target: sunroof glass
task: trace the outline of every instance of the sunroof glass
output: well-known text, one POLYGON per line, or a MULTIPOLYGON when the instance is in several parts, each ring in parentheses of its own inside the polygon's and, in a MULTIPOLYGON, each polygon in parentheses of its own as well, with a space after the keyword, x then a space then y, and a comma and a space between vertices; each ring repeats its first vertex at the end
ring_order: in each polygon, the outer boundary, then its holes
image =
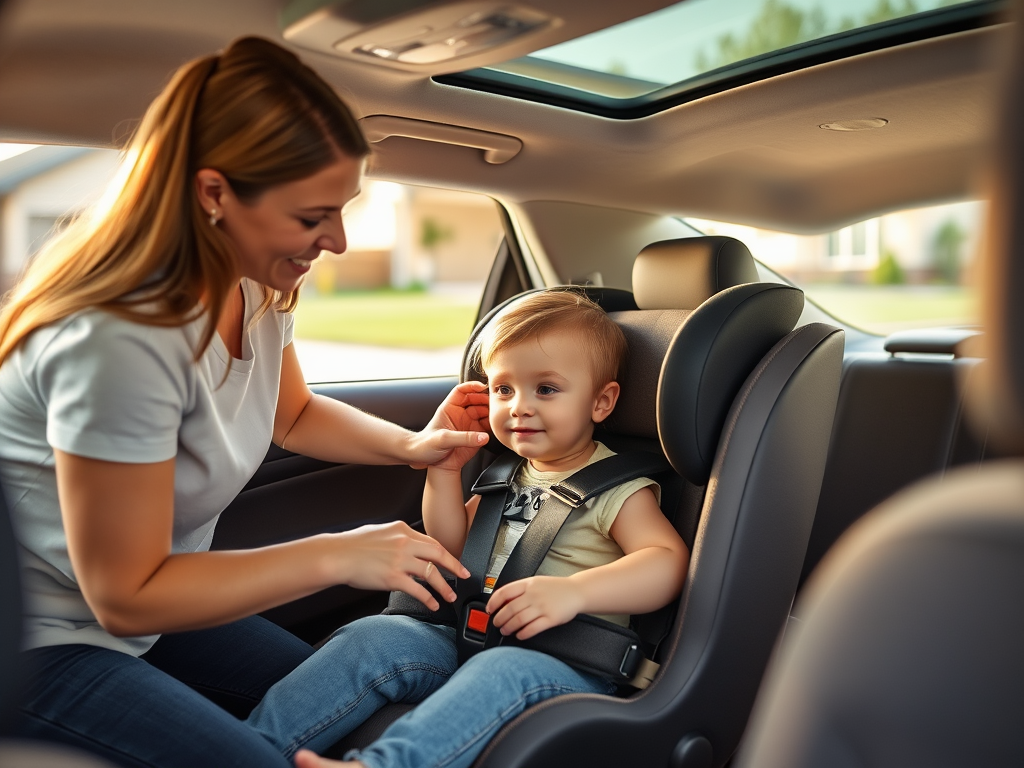
POLYGON ((660 89, 762 55, 832 35, 944 7, 967 4, 972 0, 685 0, 660 11, 487 68, 564 86, 605 97, 628 99, 652 93, 660 89))

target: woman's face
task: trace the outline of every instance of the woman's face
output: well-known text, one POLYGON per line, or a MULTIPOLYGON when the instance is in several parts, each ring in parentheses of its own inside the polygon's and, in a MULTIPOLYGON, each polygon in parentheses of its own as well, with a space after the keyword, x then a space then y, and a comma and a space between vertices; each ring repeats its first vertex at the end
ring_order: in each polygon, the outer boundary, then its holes
POLYGON ((363 161, 339 154, 334 162, 310 177, 268 188, 254 203, 246 204, 235 197, 221 173, 207 169, 200 170, 197 175, 200 198, 208 212, 216 210, 217 226, 234 242, 240 261, 241 275, 278 291, 293 291, 323 249, 337 254, 345 251, 347 243, 341 215, 343 207, 359 193, 363 161))

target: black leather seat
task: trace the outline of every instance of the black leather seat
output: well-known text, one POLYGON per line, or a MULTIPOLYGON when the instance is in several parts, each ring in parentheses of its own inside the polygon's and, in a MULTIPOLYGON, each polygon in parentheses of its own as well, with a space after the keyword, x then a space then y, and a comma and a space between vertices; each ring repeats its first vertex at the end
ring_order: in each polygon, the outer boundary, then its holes
MULTIPOLYGON (((891 499, 851 528, 812 576, 798 607, 799 627, 786 641, 759 700, 739 766, 747 768, 873 767, 1024 766, 1024 652, 1024 465, 1019 458, 951 472, 941 481, 928 481, 891 499)), ((985 381, 969 404, 997 442, 1018 457, 1024 450, 1024 317, 1020 296, 1024 288, 1024 148, 1019 139, 1024 122, 1024 4, 1018 3, 1012 45, 1014 61, 998 158, 984 270, 982 306, 987 310, 985 381)))
POLYGON ((844 362, 839 398, 822 487, 801 578, 802 584, 829 549, 853 523, 892 494, 917 481, 961 465, 974 464, 997 455, 981 431, 978 437, 968 428, 964 405, 968 390, 977 383, 980 361, 974 349, 977 338, 972 330, 927 330, 896 333, 885 341, 885 352, 850 355, 844 362))
MULTIPOLYGON (((615 449, 662 450, 678 474, 664 481, 663 508, 693 550, 688 580, 659 655, 662 668, 649 689, 625 698, 580 695, 557 698, 528 711, 498 734, 477 762, 478 766, 657 765, 700 766, 724 765, 736 747, 762 674, 795 592, 819 489, 836 400, 843 347, 843 332, 817 323, 792 331, 804 304, 801 291, 785 285, 757 283, 753 261, 742 244, 724 237, 659 243, 640 254, 634 272, 635 297, 621 290, 589 290, 624 330, 631 349, 619 405, 598 437, 615 449)), ((393 709, 344 740, 332 753, 371 740, 398 710, 393 709)), ((475 375, 467 364, 463 377, 475 375)))

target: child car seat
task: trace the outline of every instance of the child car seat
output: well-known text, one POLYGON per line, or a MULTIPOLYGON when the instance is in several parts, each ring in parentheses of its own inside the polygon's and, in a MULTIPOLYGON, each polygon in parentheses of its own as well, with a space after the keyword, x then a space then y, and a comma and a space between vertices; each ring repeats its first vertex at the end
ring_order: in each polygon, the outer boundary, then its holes
MULTIPOLYGON (((556 698, 528 711, 500 732, 476 763, 482 766, 649 765, 708 766, 724 764, 735 749, 772 647, 784 623, 795 590, 817 497, 837 394, 843 343, 843 331, 817 323, 792 331, 804 305, 801 291, 786 285, 756 283, 756 268, 745 246, 729 238, 694 238, 653 244, 641 252, 634 267, 634 294, 609 288, 587 290, 624 330, 630 349, 618 407, 596 436, 614 450, 661 450, 676 471, 663 485, 663 508, 692 550, 689 574, 674 616, 654 615, 650 634, 671 630, 656 655, 662 667, 649 689, 627 698, 578 695, 556 698)), ((331 754, 369 742, 404 708, 392 706, 343 740, 331 754)), ((478 376, 469 365, 479 326, 468 349, 462 377, 478 376)))

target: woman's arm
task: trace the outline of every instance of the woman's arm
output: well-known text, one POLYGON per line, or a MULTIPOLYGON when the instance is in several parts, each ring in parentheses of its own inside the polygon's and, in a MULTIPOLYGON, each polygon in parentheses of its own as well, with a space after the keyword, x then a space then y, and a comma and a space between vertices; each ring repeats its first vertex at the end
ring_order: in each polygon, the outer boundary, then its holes
POLYGON ((642 614, 661 608, 679 594, 688 568, 690 551, 659 508, 651 488, 643 488, 630 496, 622 506, 609 532, 624 553, 617 561, 564 577, 535 576, 510 583, 493 593, 486 608, 503 635, 515 634, 518 639, 525 640, 551 627, 566 623, 579 614, 642 614))
POLYGON ((293 345, 289 344, 283 351, 281 381, 273 435, 274 442, 282 448, 311 457, 333 462, 367 464, 410 464, 421 468, 444 459, 454 448, 467 447, 477 448, 487 442, 487 394, 485 385, 474 382, 461 383, 444 401, 428 426, 421 432, 415 433, 335 400, 313 394, 305 383, 293 345))
MULTIPOLYGON (((436 610, 436 601, 412 577, 424 577, 429 562, 467 577, 459 562, 435 541, 401 523, 365 527, 341 534, 324 534, 292 542, 251 550, 171 555, 175 460, 146 464, 128 464, 85 458, 56 450, 55 454, 58 491, 70 558, 83 595, 102 626, 114 636, 135 636, 203 628, 223 624, 341 583, 364 589, 402 590, 436 610)), ((427 578, 440 595, 455 597, 435 567, 427 578)))

